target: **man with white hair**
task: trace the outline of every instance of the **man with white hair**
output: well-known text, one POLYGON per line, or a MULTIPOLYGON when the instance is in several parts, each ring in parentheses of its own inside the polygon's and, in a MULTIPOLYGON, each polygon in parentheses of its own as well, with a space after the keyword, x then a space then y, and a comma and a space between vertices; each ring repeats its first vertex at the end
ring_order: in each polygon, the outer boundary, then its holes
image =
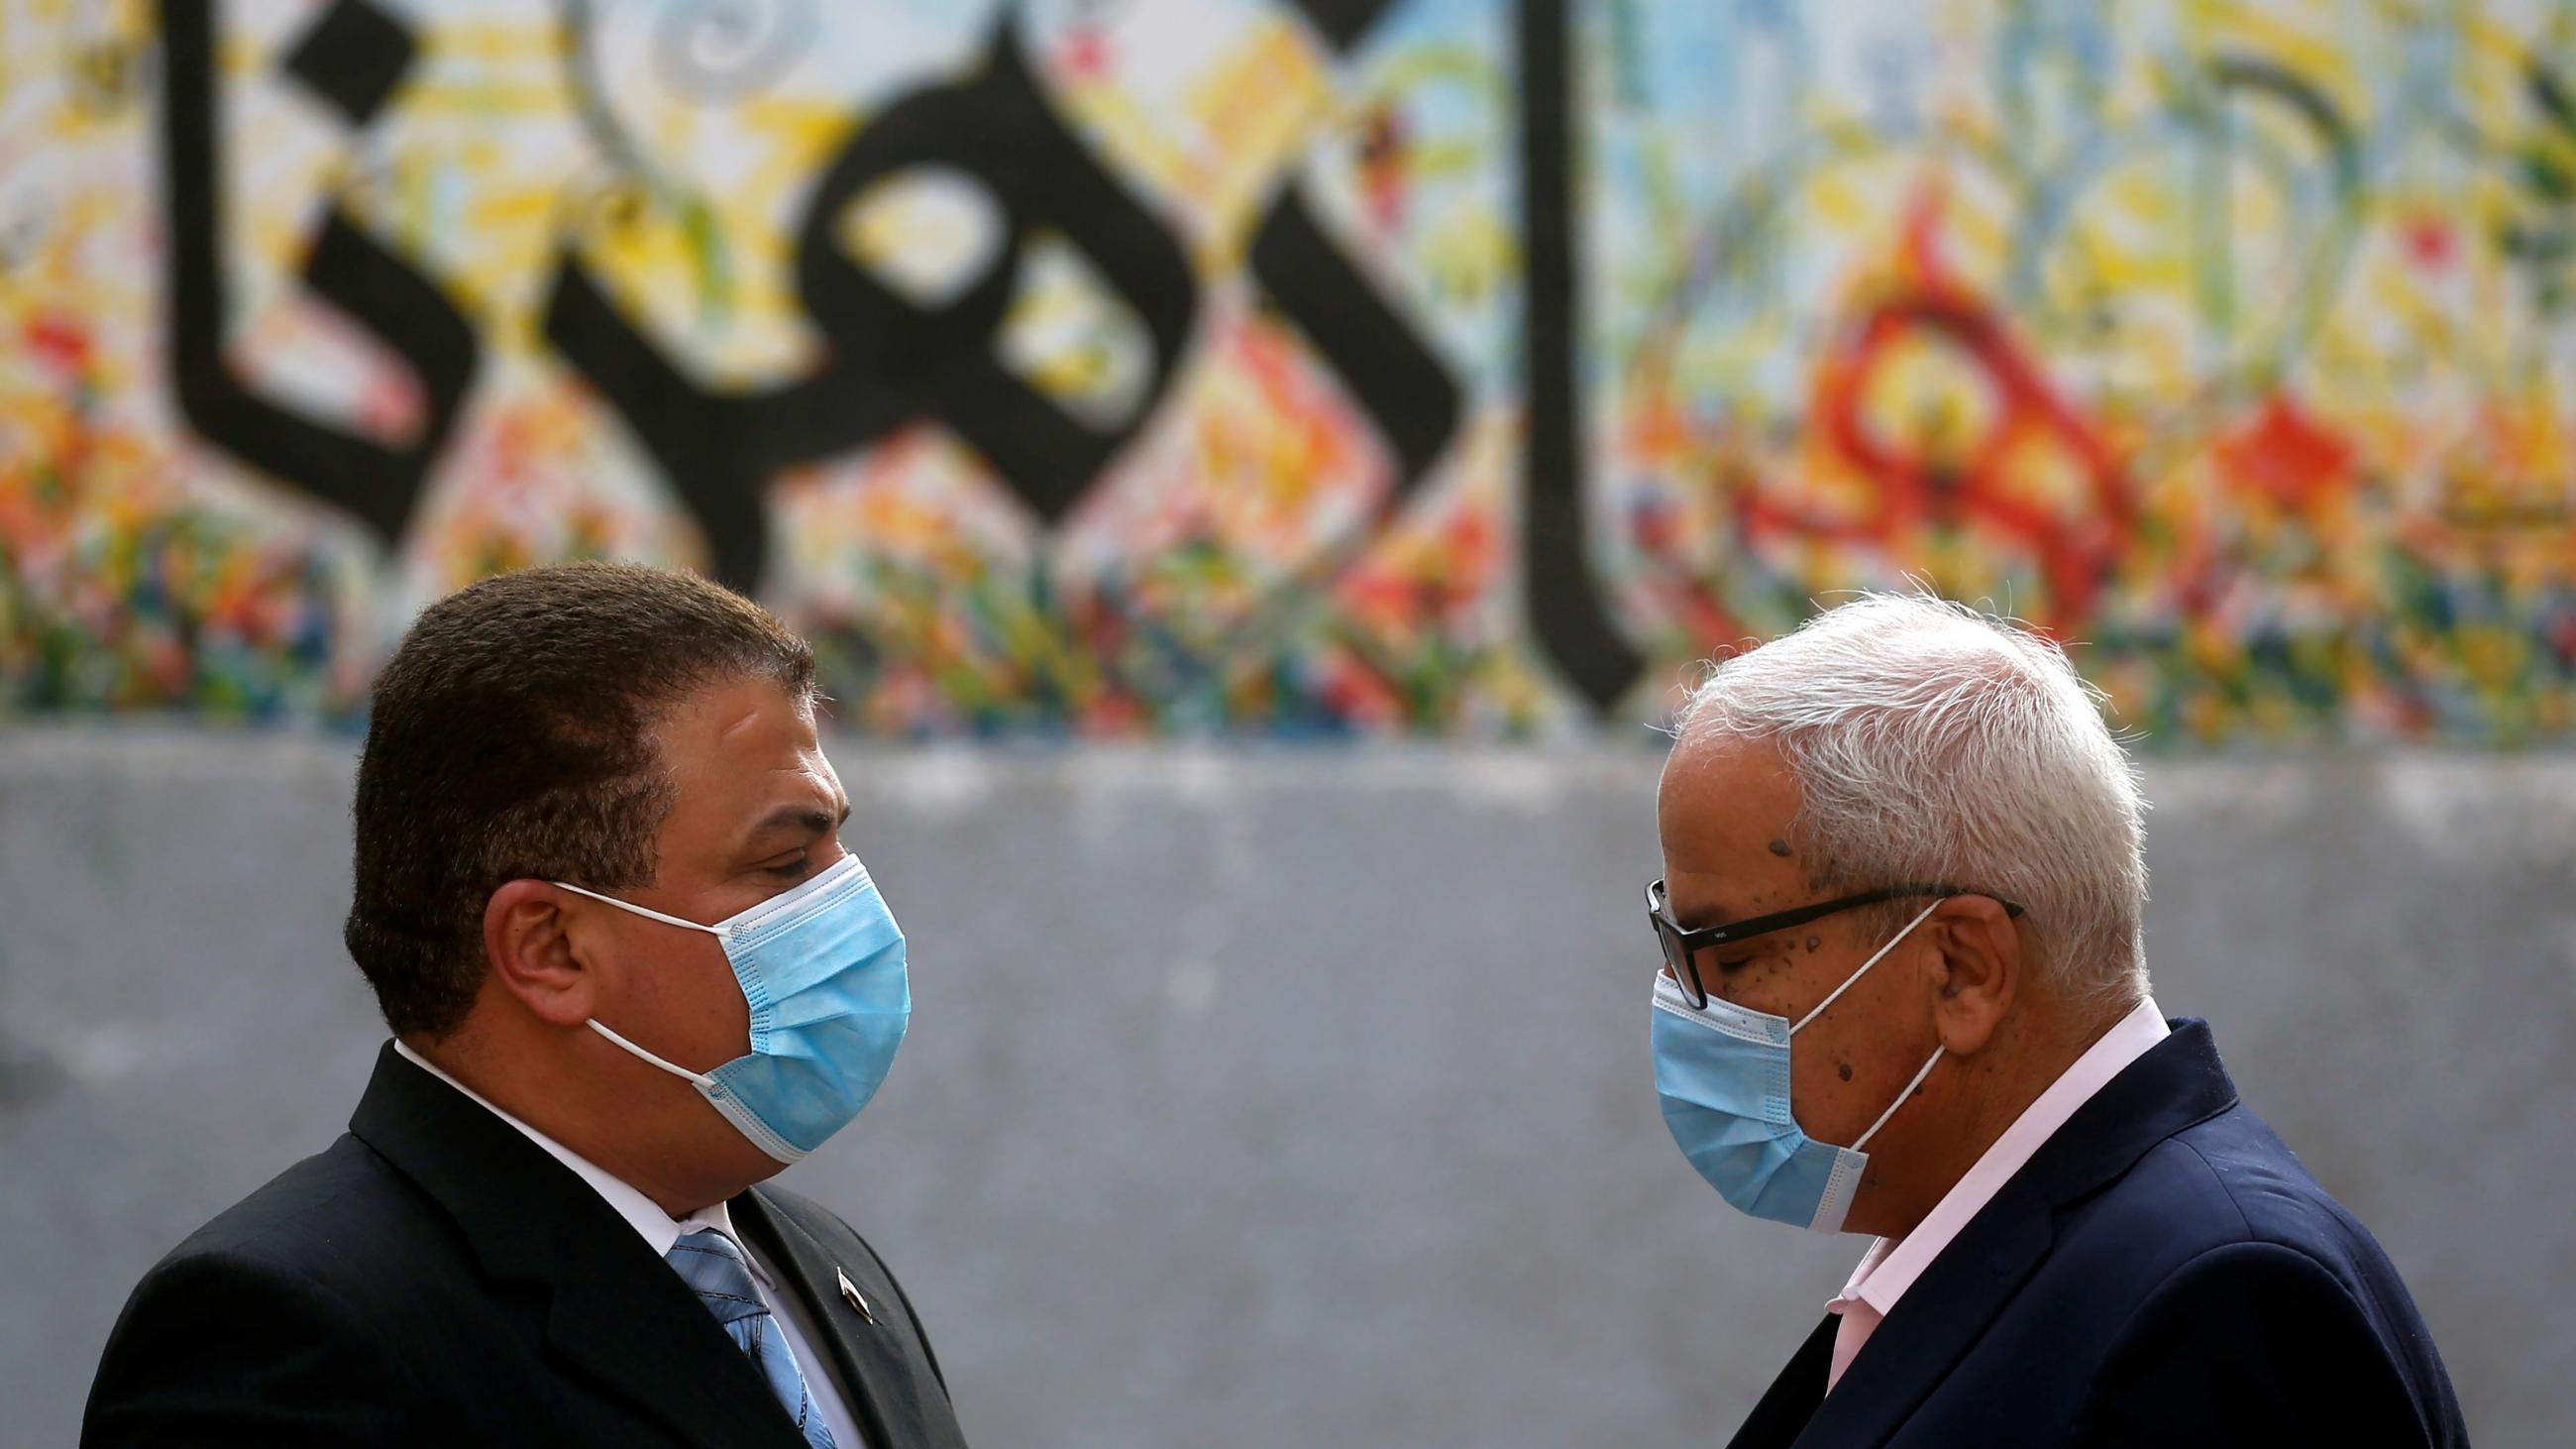
POLYGON ((2395 1269, 2364 1227, 2326 1193, 2234 1091, 2202 1021, 2164 1019, 2149 994, 2140 928, 2146 889, 2138 780, 2091 692, 2048 640, 1928 597, 1865 596, 1718 667, 1687 701, 1658 794, 1663 876, 1647 893, 1663 960, 1651 1012, 1654 1068, 1666 1122, 1689 1161, 1734 1206, 1760 1218, 1876 1237, 1830 1309, 1736 1435, 1735 1446, 2467 1444, 2458 1407, 2433 1343, 2395 1269))

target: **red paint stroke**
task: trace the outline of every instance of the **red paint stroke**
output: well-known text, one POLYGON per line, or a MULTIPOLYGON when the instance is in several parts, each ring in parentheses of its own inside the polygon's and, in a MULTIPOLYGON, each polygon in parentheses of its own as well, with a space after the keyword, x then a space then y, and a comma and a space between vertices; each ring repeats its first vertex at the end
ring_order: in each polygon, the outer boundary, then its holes
POLYGON ((2449 223, 2439 218, 2426 217, 2417 219, 2404 229, 2404 241, 2409 257, 2418 266, 2430 270, 2445 268, 2456 254, 2455 234, 2449 223))
POLYGON ((2275 391, 2253 420, 2215 443, 2212 455, 2222 477, 2238 492, 2260 495, 2298 514, 2310 514, 2323 501, 2344 491, 2355 477, 2358 452, 2354 445, 2312 418, 2287 391, 2275 391))
POLYGON ((1393 232, 1401 228, 1409 185, 1409 137, 1402 113, 1392 104, 1382 102, 1371 107, 1364 118, 1357 156, 1361 185, 1372 221, 1381 232, 1393 232))
POLYGON ((1750 542, 1821 540, 1873 546, 1893 554, 1902 539, 1931 524, 1964 524, 2023 546, 2037 558, 2048 589, 2048 627, 2063 634, 2087 619, 2131 533, 2135 516, 2121 461, 2098 428, 2052 385, 2030 353, 1991 307, 1952 276, 1936 244, 1939 190, 1929 187, 1909 210, 1904 245, 1905 274, 1896 289, 1862 314, 1843 348, 1825 358, 1817 376, 1809 414, 1831 449, 1876 486, 1876 508, 1860 517, 1843 517, 1791 505, 1753 489, 1737 492, 1738 524, 1750 542), (1994 423, 1955 461, 1927 458, 1873 435, 1861 412, 1872 376, 1908 339, 1928 334, 1947 342, 1966 357, 1995 403, 1994 423), (2012 492, 2005 472, 2013 453, 2034 443, 2053 446, 2074 458, 2083 476, 2087 510, 2073 517, 2012 492))
POLYGON ((30 319, 24 326, 25 340, 31 351, 65 374, 77 376, 85 370, 91 351, 90 336, 77 319, 53 312, 30 319))
POLYGON ((1071 32, 1064 43, 1062 54, 1064 69, 1073 76, 1085 80, 1096 79, 1108 73, 1114 65, 1114 53, 1107 37, 1096 27, 1084 26, 1071 32))

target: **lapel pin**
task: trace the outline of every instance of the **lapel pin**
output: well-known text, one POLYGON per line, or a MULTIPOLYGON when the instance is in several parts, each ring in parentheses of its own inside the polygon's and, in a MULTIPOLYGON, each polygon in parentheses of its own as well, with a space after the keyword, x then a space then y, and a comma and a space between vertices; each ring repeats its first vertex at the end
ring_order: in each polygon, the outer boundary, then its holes
POLYGON ((867 1323, 874 1324, 876 1320, 866 1298, 847 1276, 846 1271, 836 1265, 836 1274, 839 1289, 842 1295, 867 1323))

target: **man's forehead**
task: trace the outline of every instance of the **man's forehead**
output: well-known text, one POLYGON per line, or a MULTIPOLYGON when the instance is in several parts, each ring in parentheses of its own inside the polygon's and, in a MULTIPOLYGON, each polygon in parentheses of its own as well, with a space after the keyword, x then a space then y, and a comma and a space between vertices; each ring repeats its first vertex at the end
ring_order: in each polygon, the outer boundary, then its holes
POLYGON ((743 772, 745 790, 761 802, 824 802, 837 812, 844 803, 842 784, 810 725, 795 731, 753 730, 745 736, 746 749, 729 753, 734 764, 743 772))
POLYGON ((694 711, 719 741, 730 744, 757 744, 766 740, 786 745, 809 743, 817 737, 812 707, 772 681, 750 679, 716 687, 702 695, 694 711))
POLYGON ((1714 826, 1753 830, 1784 828, 1799 806, 1799 794, 1795 779, 1776 748, 1761 740, 1711 734, 1682 737, 1668 758, 1658 788, 1658 809, 1668 825, 1684 822, 1699 828, 1714 826))
POLYGON ((1666 766, 1658 797, 1658 821, 1668 896, 1675 917, 1690 927, 1714 925, 1791 903, 1805 878, 1789 837, 1801 802, 1794 778, 1776 748, 1764 741, 1722 736, 1710 740, 1680 740, 1666 766))
POLYGON ((685 792, 693 784, 728 796, 757 799, 827 796, 838 802, 838 782, 820 746, 811 710, 777 686, 763 681, 743 681, 715 688, 673 709, 661 724, 664 754, 685 792))
MULTIPOLYGON (((739 712, 729 723, 722 724, 717 733, 719 740, 729 743, 747 743, 756 741, 763 734, 781 733, 778 727, 780 722, 774 710, 757 706, 739 712)), ((785 732, 792 737, 792 729, 785 732)))

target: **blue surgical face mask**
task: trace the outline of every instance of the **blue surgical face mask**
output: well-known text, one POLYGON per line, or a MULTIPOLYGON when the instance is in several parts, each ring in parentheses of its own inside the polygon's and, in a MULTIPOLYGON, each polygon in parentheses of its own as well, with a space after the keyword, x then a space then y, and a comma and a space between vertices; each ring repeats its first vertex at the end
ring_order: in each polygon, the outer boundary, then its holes
POLYGON ((1809 1139, 1791 1116, 1791 1040, 1938 907, 1936 900, 1796 1024, 1710 997, 1705 1008, 1692 1008, 1677 981, 1657 973, 1651 1038, 1656 1080, 1666 1125, 1687 1159, 1728 1202, 1751 1215, 1828 1233, 1839 1232, 1869 1157, 1861 1149, 1924 1080, 1943 1055, 1938 1048, 1877 1121, 1848 1149, 1809 1139))
POLYGON ((910 1003, 904 936, 858 858, 846 855, 813 878, 710 927, 565 883, 554 884, 650 919, 717 936, 750 1009, 749 1051, 704 1074, 676 1065, 631 1042, 594 1018, 588 1024, 610 1041, 657 1067, 686 1079, 745 1137, 782 1164, 798 1161, 858 1115, 882 1083, 907 1029, 910 1003))

